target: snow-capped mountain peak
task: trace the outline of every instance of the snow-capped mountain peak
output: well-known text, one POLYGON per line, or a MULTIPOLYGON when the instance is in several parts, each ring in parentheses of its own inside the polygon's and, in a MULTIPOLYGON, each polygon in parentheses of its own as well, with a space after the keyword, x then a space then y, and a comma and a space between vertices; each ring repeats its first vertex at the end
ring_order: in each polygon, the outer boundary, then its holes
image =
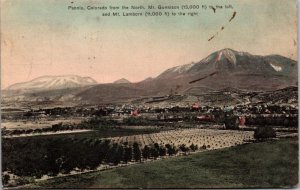
POLYGON ((7 90, 39 90, 56 89, 71 88, 84 86, 96 84, 98 83, 93 79, 89 77, 82 77, 74 75, 67 75, 65 76, 45 76, 39 77, 27 82, 19 83, 12 85, 7 88, 7 90))
POLYGON ((179 66, 174 67, 170 69, 170 71, 174 72, 178 72, 176 73, 180 74, 187 71, 193 66, 196 64, 192 62, 192 63, 179 66))
POLYGON ((217 71, 219 74, 223 73, 227 75, 230 74, 234 75, 235 74, 244 75, 248 74, 250 75, 254 73, 259 74, 270 75, 279 74, 285 76, 295 75, 296 71, 297 62, 293 60, 277 55, 271 55, 267 56, 255 55, 245 52, 240 52, 227 48, 215 52, 209 55, 205 58, 198 62, 180 66, 174 67, 167 70, 158 76, 158 78, 180 78, 193 76, 197 75, 201 76, 207 74, 217 71))
POLYGON ((192 68, 196 63, 193 62, 191 63, 179 66, 173 67, 169 69, 168 69, 159 76, 158 77, 159 79, 162 75, 163 77, 161 78, 165 78, 166 76, 173 75, 171 76, 175 75, 177 76, 186 72, 192 68))
POLYGON ((232 64, 235 65, 236 63, 236 57, 234 51, 233 51, 229 49, 222 49, 224 50, 220 50, 218 53, 217 58, 215 62, 220 61, 220 60, 225 58, 226 59, 232 64))

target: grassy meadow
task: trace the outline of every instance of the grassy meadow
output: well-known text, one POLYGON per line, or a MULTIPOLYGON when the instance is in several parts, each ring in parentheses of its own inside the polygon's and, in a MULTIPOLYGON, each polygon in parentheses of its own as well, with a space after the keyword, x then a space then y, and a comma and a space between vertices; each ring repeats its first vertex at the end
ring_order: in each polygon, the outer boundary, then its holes
POLYGON ((283 139, 272 141, 242 145, 234 147, 202 152, 187 156, 173 158, 129 166, 110 170, 65 177, 61 177, 38 182, 26 187, 33 188, 129 188, 288 188, 295 187, 298 183, 298 138, 291 139, 283 139))

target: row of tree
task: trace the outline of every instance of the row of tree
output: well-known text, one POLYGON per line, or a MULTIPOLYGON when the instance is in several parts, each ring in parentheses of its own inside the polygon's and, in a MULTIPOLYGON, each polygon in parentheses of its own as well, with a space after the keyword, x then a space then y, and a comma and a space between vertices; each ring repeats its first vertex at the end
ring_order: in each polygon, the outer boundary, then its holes
POLYGON ((131 147, 128 143, 120 144, 112 143, 108 140, 85 138, 81 139, 63 138, 51 139, 53 138, 15 138, 13 139, 3 139, 2 145, 3 159, 3 171, 8 171, 19 176, 32 176, 39 178, 43 175, 55 176, 59 173, 69 174, 73 170, 96 169, 101 164, 117 165, 121 163, 127 163, 131 161, 140 162, 146 159, 156 159, 159 157, 175 155, 179 151, 185 152, 198 150, 198 146, 193 144, 189 147, 182 145, 177 148, 173 145, 167 144, 164 146, 156 143, 150 146, 146 145, 142 149, 136 141, 131 147))
MULTIPOLYGON (((81 138, 61 138, 22 138, 2 139, 2 166, 3 172, 9 172, 22 177, 32 177, 39 178, 43 175, 55 176, 59 173, 69 174, 73 170, 82 171, 86 169, 95 169, 102 164, 117 165, 121 163, 127 163, 133 161, 138 162, 149 159, 156 159, 160 157, 176 155, 179 151, 185 153, 211 147, 204 145, 200 147, 191 143, 190 147, 183 144, 177 147, 171 144, 167 144, 164 146, 157 143, 150 145, 145 145, 142 149, 136 141, 131 145, 127 142, 120 144, 113 143, 109 140, 105 139, 81 138)), ((274 129, 270 127, 258 127, 254 132, 254 138, 259 141, 263 141, 272 138, 276 138, 276 133, 274 129)), ((2 182, 7 183, 10 175, 6 174, 2 176, 4 181, 2 182)))

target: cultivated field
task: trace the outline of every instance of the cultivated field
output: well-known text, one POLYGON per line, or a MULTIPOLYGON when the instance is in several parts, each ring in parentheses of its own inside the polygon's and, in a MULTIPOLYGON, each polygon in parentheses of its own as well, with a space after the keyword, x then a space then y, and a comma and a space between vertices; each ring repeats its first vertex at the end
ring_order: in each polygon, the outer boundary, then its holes
POLYGON ((196 145, 199 147, 205 146, 208 149, 217 149, 222 148, 229 147, 245 143, 253 140, 253 132, 251 131, 222 130, 203 129, 180 129, 176 130, 164 131, 158 133, 134 135, 108 138, 114 143, 122 144, 128 142, 129 146, 136 142, 142 147, 156 143, 160 145, 164 145, 169 144, 177 146, 184 144, 189 147, 192 144, 196 145))
POLYGON ((53 119, 41 118, 43 119, 35 120, 28 120, 10 121, 2 121, 1 126, 3 129, 4 127, 8 130, 15 130, 20 129, 18 130, 34 129, 38 129, 50 127, 53 125, 61 123, 65 125, 69 124, 70 125, 75 125, 80 123, 84 121, 86 119, 84 118, 61 119, 53 119))

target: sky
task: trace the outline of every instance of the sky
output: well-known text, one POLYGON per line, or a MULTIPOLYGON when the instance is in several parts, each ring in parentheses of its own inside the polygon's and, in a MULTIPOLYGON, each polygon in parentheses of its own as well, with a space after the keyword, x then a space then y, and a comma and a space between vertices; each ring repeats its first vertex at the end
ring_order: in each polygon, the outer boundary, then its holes
POLYGON ((100 83, 109 83, 124 77, 133 82, 137 82, 149 77, 155 77, 168 68, 199 61, 215 51, 227 48, 259 55, 279 54, 297 60, 297 9, 295 0, 189 0, 185 1, 177 0, 63 0, 1 0, 1 90, 15 83, 24 82, 45 75, 75 75, 91 77, 100 83), (103 17, 101 11, 72 11, 67 8, 71 5, 85 7, 89 5, 95 6, 150 5, 181 5, 185 4, 214 5, 232 5, 234 9, 217 9, 216 14, 211 10, 199 10, 199 16, 151 17, 103 17), (219 31, 219 33, 213 40, 207 40, 219 31), (233 12, 237 12, 235 18, 230 22, 233 12), (222 26, 226 27, 220 32, 222 26))

